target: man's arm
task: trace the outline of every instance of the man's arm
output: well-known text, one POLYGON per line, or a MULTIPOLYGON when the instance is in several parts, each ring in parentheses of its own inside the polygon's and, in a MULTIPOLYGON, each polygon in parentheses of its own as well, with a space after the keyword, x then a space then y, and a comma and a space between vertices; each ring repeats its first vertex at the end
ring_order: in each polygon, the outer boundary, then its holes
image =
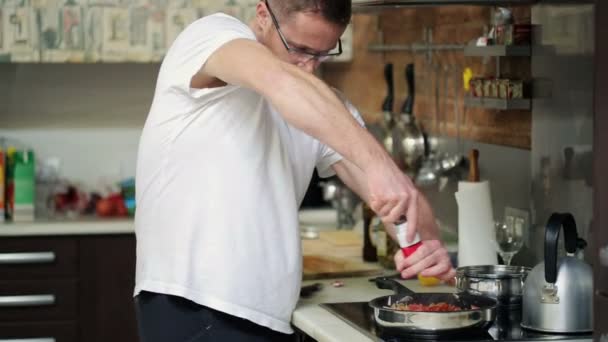
POLYGON ((405 213, 412 226, 417 227, 417 191, 409 178, 403 175, 379 143, 364 129, 359 125, 335 94, 324 82, 295 66, 279 60, 264 46, 254 41, 245 39, 236 39, 224 45, 212 54, 203 67, 191 80, 194 85, 198 78, 216 78, 226 83, 250 88, 265 97, 289 123, 329 146, 349 160, 363 172, 369 195, 370 206, 385 222, 395 222, 405 213))
POLYGON ((242 86, 252 89, 270 101, 277 110, 290 123, 312 136, 316 137, 342 154, 364 169, 373 162, 385 157, 378 145, 372 142, 372 138, 347 111, 344 105, 327 85, 316 77, 291 64, 279 60, 265 47, 257 42, 246 39, 238 39, 227 43, 211 55, 201 72, 219 79, 229 84, 242 86))
MULTIPOLYGON (((425 276, 435 276, 445 280, 451 280, 455 275, 448 253, 440 240, 440 234, 431 206, 424 196, 420 195, 419 200, 418 225, 418 231, 423 242, 423 244, 416 252, 406 259, 399 250, 395 256, 395 262, 397 270, 401 273, 404 278, 410 278, 420 273, 425 276)), ((366 188, 364 173, 356 165, 345 159, 343 159, 331 166, 341 180, 345 184, 359 196, 363 201, 368 202, 369 198, 369 194, 366 188)), ((387 231, 393 240, 397 241, 393 224, 386 225, 387 231)), ((409 240, 413 239, 413 234, 410 234, 409 240)))

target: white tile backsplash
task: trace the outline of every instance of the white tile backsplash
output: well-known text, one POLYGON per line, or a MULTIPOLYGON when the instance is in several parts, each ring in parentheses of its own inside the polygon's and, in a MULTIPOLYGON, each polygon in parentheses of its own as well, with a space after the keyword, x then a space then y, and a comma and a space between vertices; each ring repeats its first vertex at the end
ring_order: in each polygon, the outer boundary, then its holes
POLYGON ((96 187, 102 184, 113 183, 125 178, 135 176, 135 171, 138 141, 141 133, 141 129, 133 128, 109 128, 103 129, 85 128, 77 129, 44 129, 0 130, 0 136, 9 138, 35 150, 38 160, 55 157, 61 161, 60 171, 62 176, 68 179, 90 187, 96 187))

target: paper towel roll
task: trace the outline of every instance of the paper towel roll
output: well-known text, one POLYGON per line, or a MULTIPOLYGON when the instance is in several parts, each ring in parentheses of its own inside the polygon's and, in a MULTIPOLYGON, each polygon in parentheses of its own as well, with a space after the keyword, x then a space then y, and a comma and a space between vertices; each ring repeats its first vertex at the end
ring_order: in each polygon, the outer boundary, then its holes
POLYGON ((455 195, 458 206, 458 266, 485 265, 493 265, 497 264, 497 256, 494 233, 494 224, 492 203, 491 198, 490 185, 488 181, 480 182, 459 182, 458 186, 458 190, 455 195))

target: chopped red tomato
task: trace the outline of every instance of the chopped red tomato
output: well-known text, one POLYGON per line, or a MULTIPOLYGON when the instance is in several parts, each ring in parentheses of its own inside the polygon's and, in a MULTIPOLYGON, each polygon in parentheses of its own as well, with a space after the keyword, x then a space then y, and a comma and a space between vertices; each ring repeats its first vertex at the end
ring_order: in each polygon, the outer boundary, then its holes
POLYGON ((434 303, 429 305, 417 304, 409 304, 405 305, 402 303, 392 306, 392 308, 402 311, 427 312, 454 312, 463 310, 460 307, 450 304, 443 302, 438 303, 434 303))

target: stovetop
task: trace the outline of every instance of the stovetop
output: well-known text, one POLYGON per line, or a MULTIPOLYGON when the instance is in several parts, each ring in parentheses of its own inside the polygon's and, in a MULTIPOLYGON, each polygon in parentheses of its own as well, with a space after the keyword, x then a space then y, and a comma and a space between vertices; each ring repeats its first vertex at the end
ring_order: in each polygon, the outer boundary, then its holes
POLYGON ((505 308, 497 310, 497 317, 493 325, 485 329, 470 329, 455 333, 430 335, 426 334, 405 334, 398 329, 390 330, 384 329, 375 323, 373 309, 365 302, 349 302, 345 303, 336 303, 320 304, 325 308, 353 327, 373 340, 389 342, 408 341, 441 341, 445 340, 454 341, 515 341, 519 342, 526 341, 577 341, 592 341, 592 334, 576 334, 572 335, 550 334, 544 334, 527 330, 520 327, 521 317, 521 309, 511 309, 505 308))

